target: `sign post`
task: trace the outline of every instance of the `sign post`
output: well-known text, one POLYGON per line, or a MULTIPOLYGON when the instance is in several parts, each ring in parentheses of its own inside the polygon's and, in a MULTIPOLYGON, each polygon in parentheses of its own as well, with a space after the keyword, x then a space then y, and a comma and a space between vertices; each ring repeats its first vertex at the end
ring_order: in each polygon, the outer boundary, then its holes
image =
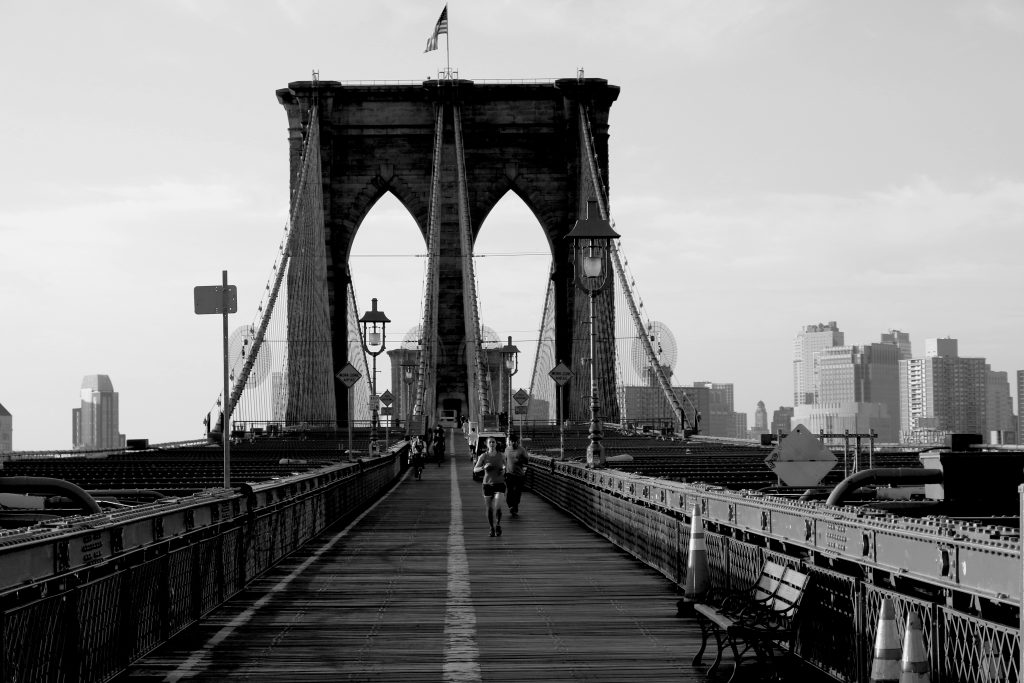
POLYGON ((348 458, 352 459, 352 427, 351 423, 352 407, 352 386, 363 376, 351 363, 347 363, 335 376, 345 384, 348 390, 348 414, 346 418, 348 429, 348 458))
POLYGON ((228 274, 226 270, 222 272, 222 286, 194 286, 194 309, 196 314, 222 314, 223 322, 223 383, 222 406, 223 481, 224 488, 230 488, 230 437, 231 427, 230 420, 232 409, 229 391, 229 355, 228 314, 237 312, 237 290, 235 286, 228 286, 228 274))
MULTIPOLYGON (((523 389, 521 388, 512 396, 518 405, 514 408, 514 415, 524 415, 527 411, 526 404, 530 397, 530 395, 523 389)), ((522 437, 522 428, 524 418, 521 417, 519 423, 519 430, 520 440, 522 437)))
POLYGON ((564 420, 561 413, 562 407, 562 393, 564 385, 575 375, 570 368, 560 361, 548 374, 555 381, 558 386, 558 404, 556 412, 556 416, 559 424, 560 438, 560 458, 564 460, 564 420))
POLYGON ((385 407, 381 414, 388 416, 386 430, 386 443, 388 447, 390 443, 389 433, 392 420, 390 407, 394 399, 394 397, 389 390, 385 390, 385 392, 379 396, 380 401, 385 407))

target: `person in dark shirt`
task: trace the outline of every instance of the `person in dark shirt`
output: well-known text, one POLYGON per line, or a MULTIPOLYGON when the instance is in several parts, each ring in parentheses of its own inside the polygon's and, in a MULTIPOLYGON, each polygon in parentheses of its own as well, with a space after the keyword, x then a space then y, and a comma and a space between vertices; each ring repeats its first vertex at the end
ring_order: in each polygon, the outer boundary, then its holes
POLYGON ((420 436, 415 436, 410 447, 410 462, 416 479, 420 481, 424 465, 426 447, 420 436))
POLYGON ((513 434, 510 438, 504 454, 505 462, 505 480, 507 488, 506 499, 512 518, 518 517, 518 512, 526 477, 526 471, 528 463, 528 452, 521 444, 518 435, 513 434))
POLYGON ((441 466, 444 458, 446 445, 445 442, 445 435, 443 427, 441 425, 437 425, 434 430, 433 435, 433 446, 434 454, 439 468, 441 466))

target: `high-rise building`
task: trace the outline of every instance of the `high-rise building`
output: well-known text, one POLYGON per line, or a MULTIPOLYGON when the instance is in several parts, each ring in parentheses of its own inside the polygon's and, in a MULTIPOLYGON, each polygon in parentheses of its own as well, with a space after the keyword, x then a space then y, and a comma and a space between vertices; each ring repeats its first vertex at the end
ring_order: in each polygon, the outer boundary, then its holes
POLYGON ((710 403, 708 411, 702 415, 701 433, 710 436, 717 436, 729 438, 747 438, 745 422, 746 414, 744 413, 743 430, 738 432, 737 428, 738 422, 734 408, 734 385, 730 383, 720 383, 704 381, 693 382, 692 387, 702 387, 707 389, 710 403))
POLYGON ((1024 397, 1024 370, 1018 370, 1016 374, 1017 416, 1016 441, 1017 444, 1024 444, 1024 408, 1022 408, 1022 397, 1024 397))
POLYGON ((762 431, 762 433, 768 431, 768 421, 766 407, 763 401, 758 401, 755 412, 754 428, 762 431))
MULTIPOLYGON (((651 386, 622 386, 620 390, 621 408, 625 421, 641 426, 645 424, 666 426, 678 424, 678 417, 661 387, 651 386)), ((705 435, 710 411, 709 389, 703 387, 673 387, 672 390, 691 428, 697 425, 697 416, 700 415, 700 432, 705 435)))
POLYGON ((734 438, 750 438, 748 427, 748 415, 744 412, 733 412, 732 414, 734 419, 733 430, 734 438))
POLYGON ((10 412, 0 403, 0 453, 13 451, 13 418, 10 412))
POLYGON ((124 436, 119 433, 119 416, 118 393, 114 391, 110 378, 106 375, 88 375, 83 380, 81 388, 81 405, 72 410, 73 448, 87 450, 124 448, 124 436))
POLYGON ((979 434, 987 438, 987 392, 989 368, 984 358, 966 358, 958 356, 958 344, 956 338, 926 339, 924 357, 900 360, 900 441, 914 443, 942 441, 949 433, 968 433, 979 434))
POLYGON ((772 434, 776 434, 780 433, 787 434, 791 432, 791 424, 794 413, 793 407, 781 406, 774 411, 770 428, 772 434))
POLYGON ((794 419, 813 431, 823 430, 830 433, 848 430, 852 433, 866 433, 874 429, 881 442, 892 443, 897 442, 899 423, 899 391, 898 346, 888 343, 875 343, 863 346, 849 345, 827 347, 816 354, 819 376, 819 388, 817 400, 813 406, 796 406, 794 419))
POLYGON ((1015 443, 1016 427, 1009 381, 1007 371, 992 371, 990 368, 987 376, 986 397, 987 435, 988 442, 994 444, 1015 443))
POLYGON ((823 349, 844 344, 844 334, 839 330, 835 321, 831 321, 826 324, 807 325, 797 335, 794 341, 793 370, 794 394, 794 406, 815 403, 818 389, 818 374, 815 362, 815 354, 823 349))
POLYGON ((899 360, 913 358, 911 342, 908 333, 892 329, 887 332, 881 334, 881 343, 896 345, 899 351, 899 360))
POLYGON ((758 401, 756 407, 754 414, 754 425, 747 430, 747 438, 754 440, 759 440, 762 435, 770 433, 767 412, 765 405, 763 401, 758 401))

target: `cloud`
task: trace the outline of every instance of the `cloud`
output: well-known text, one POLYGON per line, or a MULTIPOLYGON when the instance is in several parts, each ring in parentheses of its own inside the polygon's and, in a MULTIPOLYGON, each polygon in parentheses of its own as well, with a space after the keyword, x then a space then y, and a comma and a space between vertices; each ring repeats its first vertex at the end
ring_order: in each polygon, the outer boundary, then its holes
POLYGON ((573 48, 565 41, 584 46, 597 46, 600 52, 621 55, 668 54, 680 51, 691 58, 706 59, 734 49, 777 17, 791 12, 798 4, 789 0, 767 3, 757 0, 741 0, 725 3, 712 0, 686 0, 667 3, 657 0, 646 0, 626 6, 618 0, 563 0, 559 2, 535 2, 524 5, 522 1, 505 0, 496 11, 490 3, 487 10, 468 10, 467 15, 476 24, 470 28, 482 35, 503 35, 509 25, 519 25, 524 13, 529 17, 529 47, 538 49, 557 41, 572 52, 594 53, 594 48, 573 48))
POLYGON ((109 269, 125 272, 137 267, 147 258, 159 257, 169 262, 171 258, 187 259, 188 254, 202 248, 211 224, 233 222, 253 212, 239 188, 223 184, 200 184, 172 180, 145 186, 89 187, 71 196, 54 189, 51 204, 40 204, 28 209, 0 211, 0 234, 5 245, 5 271, 11 275, 6 283, 36 283, 59 287, 61 283, 85 277, 85 273, 109 269), (44 254, 46 258, 41 262, 37 257, 44 254))
POLYGON ((970 252, 977 263, 1012 264, 1013 248, 1023 241, 1020 230, 1024 225, 1024 183, 1004 180, 990 181, 973 190, 947 190, 925 176, 907 184, 857 196, 810 194, 765 194, 726 199, 673 201, 646 197, 620 198, 615 205, 616 224, 628 243, 631 224, 642 228, 646 241, 653 239, 663 242, 685 259, 713 259, 720 264, 732 263, 742 256, 767 265, 797 264, 835 271, 837 264, 886 264, 903 269, 918 256, 970 252))
POLYGON ((985 23, 999 29, 1014 33, 1024 33, 1024 7, 1016 0, 973 0, 969 2, 956 3, 952 9, 954 16, 967 23, 985 23))

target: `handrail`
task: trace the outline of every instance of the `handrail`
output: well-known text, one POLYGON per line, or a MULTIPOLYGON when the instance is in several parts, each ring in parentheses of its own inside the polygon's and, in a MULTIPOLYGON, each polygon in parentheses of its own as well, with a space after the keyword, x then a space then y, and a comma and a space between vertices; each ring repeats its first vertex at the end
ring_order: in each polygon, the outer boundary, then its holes
MULTIPOLYGON (((421 85, 426 82, 431 82, 440 80, 442 82, 447 79, 428 78, 421 80, 383 80, 379 79, 361 80, 349 80, 335 81, 343 86, 376 85, 417 86, 421 85)), ((519 84, 554 85, 557 81, 563 79, 555 78, 538 78, 536 79, 466 79, 474 83, 491 84, 519 84)))

